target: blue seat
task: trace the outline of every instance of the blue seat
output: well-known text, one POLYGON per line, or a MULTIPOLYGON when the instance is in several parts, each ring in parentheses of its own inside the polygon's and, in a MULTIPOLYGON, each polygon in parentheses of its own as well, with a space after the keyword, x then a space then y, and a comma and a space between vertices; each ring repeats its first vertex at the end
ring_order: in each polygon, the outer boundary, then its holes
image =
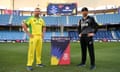
POLYGON ((0 15, 0 25, 8 25, 9 23, 10 15, 0 15))
POLYGON ((99 23, 104 24, 116 24, 120 23, 120 14, 98 14, 100 15, 96 15, 96 17, 99 23))

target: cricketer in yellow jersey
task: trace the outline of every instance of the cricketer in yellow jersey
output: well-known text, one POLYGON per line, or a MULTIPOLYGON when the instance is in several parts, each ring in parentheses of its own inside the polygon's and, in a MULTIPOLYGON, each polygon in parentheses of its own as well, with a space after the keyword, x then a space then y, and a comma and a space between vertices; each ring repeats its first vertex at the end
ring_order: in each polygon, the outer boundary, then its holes
POLYGON ((41 59, 42 47, 42 40, 44 36, 44 32, 46 31, 45 24, 44 20, 40 17, 39 18, 40 13, 40 9, 39 8, 35 8, 34 15, 34 16, 27 18, 29 19, 24 20, 22 26, 24 30, 28 35, 30 37, 29 42, 28 57, 27 66, 27 70, 31 70, 29 71, 33 70, 32 65, 34 61, 34 54, 36 51, 36 65, 40 67, 41 67, 45 66, 41 63, 41 59), (29 32, 28 30, 29 28, 29 32))

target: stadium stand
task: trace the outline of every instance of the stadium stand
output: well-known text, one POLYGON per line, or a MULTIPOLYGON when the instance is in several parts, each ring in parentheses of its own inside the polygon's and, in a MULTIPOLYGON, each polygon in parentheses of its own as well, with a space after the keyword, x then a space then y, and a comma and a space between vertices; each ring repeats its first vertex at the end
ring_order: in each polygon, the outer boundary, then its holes
MULTIPOLYGON (((9 32, 11 31, 0 31, 0 40, 23 40, 28 39, 27 35, 23 32, 13 31, 9 32)), ((105 39, 110 40, 114 39, 112 34, 111 31, 98 31, 94 37, 95 40, 100 40, 105 39)), ((78 33, 77 31, 71 31, 67 32, 64 32, 63 34, 64 36, 68 36, 72 39, 70 40, 79 40, 78 33)), ((46 32, 45 35, 44 40, 51 40, 51 37, 54 36, 59 36, 62 34, 59 32, 46 32)), ((120 31, 118 30, 116 31, 114 31, 116 36, 116 39, 120 39, 120 31)))
POLYGON ((120 23, 120 14, 98 14, 100 15, 96 15, 96 17, 99 23, 104 24, 115 24, 120 23))
MULTIPOLYGON (((116 31, 114 31, 116 35, 116 38, 113 38, 112 32, 110 31, 98 31, 94 37, 94 40, 100 40, 104 39, 111 40, 115 39, 120 39, 120 31, 118 30, 116 31)), ((69 35, 72 41, 73 40, 78 40, 79 39, 78 34, 78 32, 76 31, 71 31, 70 30, 69 35)))
MULTIPOLYGON (((42 17, 45 21, 47 26, 57 25, 58 27, 61 23, 62 24, 65 26, 70 26, 77 25, 79 20, 80 18, 81 20, 81 16, 68 16, 68 19, 67 16, 44 16, 46 17, 42 17)), ((96 20, 97 18, 98 23, 105 25, 106 24, 116 24, 120 23, 120 14, 98 14, 100 15, 96 15, 96 20)), ((14 25, 18 25, 19 27, 22 21, 23 20, 29 17, 30 16, 18 16, 14 15, 12 18, 12 24, 14 25)), ((0 24, 8 24, 9 23, 10 15, 0 15, 0 24)))
POLYGON ((74 25, 78 24, 78 22, 81 18, 81 16, 69 16, 69 23, 70 25, 74 25))
POLYGON ((98 31, 94 37, 94 39, 106 39, 110 40, 114 38, 113 37, 111 31, 99 31, 99 33, 98 31))
MULTIPOLYGON (((74 26, 75 24, 75 27, 78 23, 79 19, 81 19, 81 16, 44 16, 42 17, 45 21, 47 26, 55 26, 53 25, 57 26, 56 25, 58 26, 62 24, 65 26, 74 26)), ((96 18, 98 22, 99 23, 104 25, 107 24, 119 24, 120 22, 120 14, 99 14, 95 16, 97 17, 96 18)), ((26 36, 25 38, 25 36, 24 32, 10 31, 12 32, 8 31, 0 31, 0 40, 22 40, 24 39, 28 37, 26 36)), ((94 37, 95 40, 104 39, 110 39, 108 40, 116 39, 120 39, 120 31, 118 30, 116 31, 98 31, 94 37)), ((22 20, 23 20, 29 17, 30 16, 23 16, 13 15, 11 23, 14 26, 21 26, 21 24, 22 20)), ((8 25, 11 17, 11 15, 0 15, 0 25, 8 25)), ((63 34, 64 36, 68 36, 72 39, 70 40, 79 40, 78 33, 75 31, 72 31, 68 32, 64 32, 63 34)), ((51 36, 59 36, 61 35, 60 32, 46 32, 45 35, 44 39, 47 40, 51 40, 51 36)))
POLYGON ((47 26, 55 25, 58 24, 58 17, 46 16, 48 17, 42 17, 45 21, 47 26))
POLYGON ((8 25, 9 23, 10 15, 0 15, 0 25, 8 25))
POLYGON ((15 26, 21 26, 22 19, 23 20, 28 18, 28 16, 20 16, 14 15, 12 20, 12 24, 15 26))
POLYGON ((120 39, 120 31, 114 31, 117 38, 118 39, 120 39))
POLYGON ((78 32, 76 31, 69 31, 69 33, 68 33, 71 40, 78 40, 79 38, 78 32))
POLYGON ((0 40, 23 40, 24 34, 23 32, 11 31, 13 32, 5 31, 0 31, 0 40))
MULTIPOLYGON (((0 31, 0 40, 24 40, 28 39, 28 37, 24 32, 12 31, 0 31)), ((44 40, 51 40, 51 37, 54 36, 60 36, 62 34, 59 32, 46 32, 45 35, 44 40)), ((69 33, 65 32, 64 31, 63 36, 68 36, 68 34, 69 33)))

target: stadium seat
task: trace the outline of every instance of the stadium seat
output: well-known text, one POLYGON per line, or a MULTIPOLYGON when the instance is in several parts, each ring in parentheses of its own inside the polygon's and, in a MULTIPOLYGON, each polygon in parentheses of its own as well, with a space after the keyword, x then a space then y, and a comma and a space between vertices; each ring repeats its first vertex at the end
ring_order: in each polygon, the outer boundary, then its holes
POLYGON ((102 24, 116 24, 120 23, 120 14, 98 14, 100 15, 96 15, 97 21, 102 24))
MULTIPOLYGON (((23 32, 13 31, 9 32, 11 31, 0 31, 0 40, 24 40, 28 39, 28 36, 23 32)), ((62 34, 59 32, 46 32, 44 38, 44 40, 51 40, 51 37, 54 36, 60 36, 62 34)), ((64 31, 63 36, 68 36, 68 34, 69 33, 65 32, 64 31)))
POLYGON ((0 25, 8 25, 9 23, 10 15, 0 15, 0 25))
MULTIPOLYGON (((81 19, 81 16, 46 16, 44 17, 45 16, 41 17, 45 20, 47 26, 54 26, 52 25, 58 26, 62 24, 62 25, 67 26, 73 26, 78 24, 79 19, 81 19)), ((120 14, 97 14, 96 16, 97 22, 104 25, 105 24, 116 24, 120 23, 120 14)), ((29 17, 30 16, 23 16, 13 15, 12 19, 12 23, 10 23, 14 25, 17 26, 15 25, 20 26, 22 21, 23 20, 29 17)), ((4 25, 9 24, 10 16, 11 15, 0 15, 0 25, 4 25)))
POLYGON ((18 16, 14 15, 12 20, 12 24, 15 26, 21 26, 21 24, 23 20, 28 18, 28 16, 18 16))

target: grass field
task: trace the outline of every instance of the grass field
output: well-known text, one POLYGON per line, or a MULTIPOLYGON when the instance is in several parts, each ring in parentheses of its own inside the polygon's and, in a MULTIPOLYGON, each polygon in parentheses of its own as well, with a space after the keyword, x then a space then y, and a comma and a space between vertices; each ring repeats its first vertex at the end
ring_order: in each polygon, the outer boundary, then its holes
MULTIPOLYGON (((93 71, 89 70, 89 57, 88 55, 86 67, 79 67, 75 66, 79 63, 80 63, 80 59, 81 55, 80 51, 80 47, 79 43, 71 43, 71 64, 67 66, 51 66, 50 63, 50 43, 44 43, 43 47, 43 51, 42 60, 45 65, 47 65, 46 67, 42 68, 36 67, 34 63, 34 67, 33 65, 34 70, 31 72, 120 72, 120 43, 118 42, 113 42, 109 43, 95 43, 96 62, 96 66, 97 66, 96 70, 93 71)), ((0 43, 0 72, 29 72, 26 69, 27 53, 27 51, 28 43, 0 43)))

